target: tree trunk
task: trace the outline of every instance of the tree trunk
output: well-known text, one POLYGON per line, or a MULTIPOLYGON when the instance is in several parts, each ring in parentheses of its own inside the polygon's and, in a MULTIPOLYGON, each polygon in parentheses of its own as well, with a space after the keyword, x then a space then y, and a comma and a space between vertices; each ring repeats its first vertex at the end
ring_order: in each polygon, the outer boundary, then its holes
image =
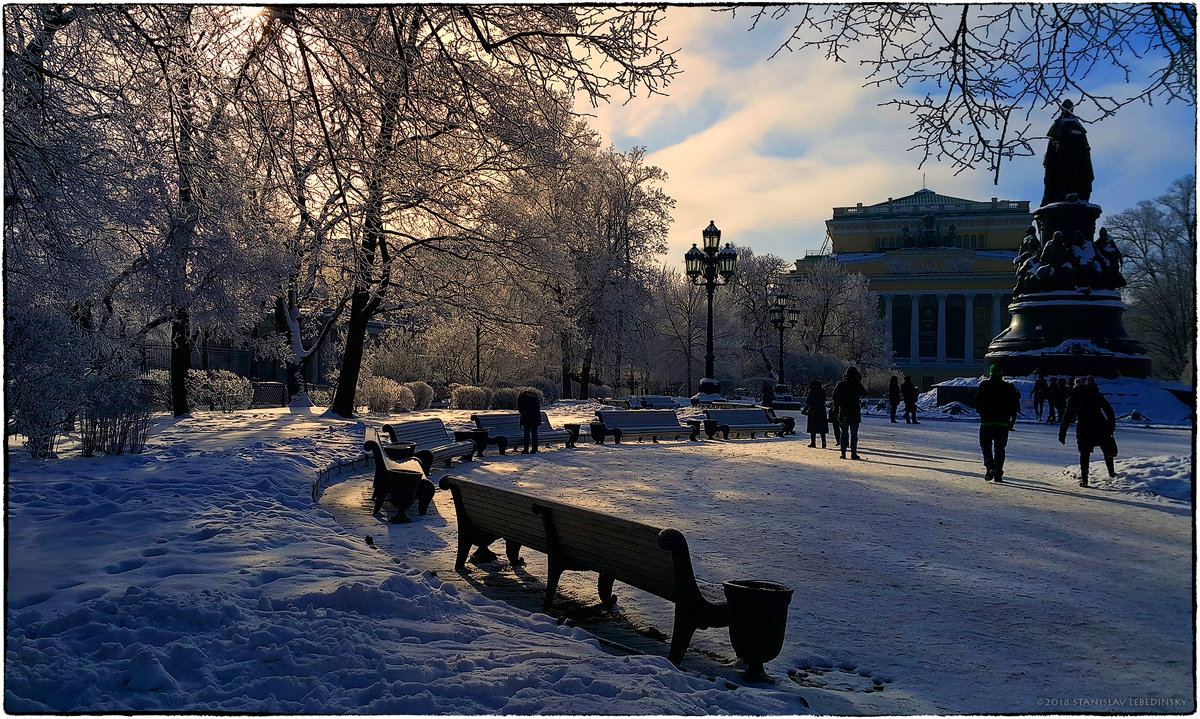
POLYGON ((580 392, 579 399, 589 399, 589 387, 591 376, 592 361, 594 352, 592 347, 589 346, 585 351, 580 376, 580 392))
POLYGON ((573 399, 573 394, 571 380, 571 364, 570 343, 569 336, 566 331, 561 331, 560 336, 561 358, 562 390, 562 399, 573 399))
POLYGON ((331 414, 348 419, 353 417, 356 388, 360 374, 362 359, 364 354, 366 333, 369 316, 368 309, 369 291, 359 288, 351 299, 351 309, 347 327, 347 335, 343 359, 334 398, 330 410, 331 414))
POLYGON ((171 324, 170 373, 173 413, 176 418, 190 414, 186 390, 186 379, 191 366, 191 344, 189 318, 186 310, 178 310, 171 324))
MULTIPOLYGON (((290 358, 285 361, 285 387, 288 401, 301 392, 303 386, 302 381, 304 366, 290 358)), ((285 317, 286 310, 283 298, 276 298, 275 321, 275 330, 290 339, 290 329, 285 317)), ((293 344, 289 340, 289 346, 293 344)))

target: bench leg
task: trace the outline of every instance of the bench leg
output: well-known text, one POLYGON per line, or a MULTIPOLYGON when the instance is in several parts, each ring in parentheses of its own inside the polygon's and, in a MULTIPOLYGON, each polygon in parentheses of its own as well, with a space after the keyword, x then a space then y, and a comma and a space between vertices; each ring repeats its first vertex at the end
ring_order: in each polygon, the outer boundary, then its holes
POLYGON ((464 531, 460 527, 456 556, 455 571, 462 572, 465 568, 465 563, 472 544, 470 539, 464 531))
POLYGON ((508 446, 507 437, 498 437, 496 440, 496 444, 500 455, 504 455, 508 446))
POLYGON ((698 625, 695 621, 677 606, 672 634, 671 644, 668 658, 676 667, 680 665, 698 625))
POLYGON ((561 559, 557 559, 555 555, 548 555, 548 574, 546 582, 547 586, 545 592, 543 604, 543 612, 549 612, 550 611, 560 578, 565 568, 561 559))
POLYGON ((430 475, 432 464, 432 453, 427 450, 423 450, 416 453, 414 456, 420 463, 425 474, 430 475))
POLYGON ((420 515, 426 515, 429 506, 435 494, 436 488, 430 480, 426 479, 421 479, 418 484, 416 496, 418 501, 418 510, 420 515))
POLYGON ((506 540, 506 555, 508 558, 511 565, 516 566, 524 564, 525 560, 519 556, 522 545, 519 543, 506 540))
POLYGON ((612 592, 614 582, 614 578, 600 573, 598 581, 598 592, 602 605, 607 609, 612 607, 615 603, 617 598, 612 592))
POLYGON ((612 429, 611 433, 614 439, 614 444, 620 444, 621 440, 622 434, 621 430, 617 429, 612 429))

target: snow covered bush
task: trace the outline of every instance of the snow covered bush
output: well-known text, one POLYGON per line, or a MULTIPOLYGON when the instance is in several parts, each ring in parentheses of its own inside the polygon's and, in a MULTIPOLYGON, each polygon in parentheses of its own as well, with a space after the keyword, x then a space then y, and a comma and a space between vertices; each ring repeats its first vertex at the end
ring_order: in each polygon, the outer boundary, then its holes
POLYGON ((491 409, 508 409, 512 410, 517 408, 517 399, 520 389, 509 387, 497 388, 492 396, 491 409))
POLYGON ((327 407, 332 404, 333 390, 328 388, 316 388, 310 387, 307 391, 307 395, 314 406, 327 407))
POLYGON ((531 380, 531 385, 540 392, 546 403, 553 403, 558 401, 561 397, 561 387, 560 383, 550 379, 542 377, 538 377, 531 380))
POLYGON ((411 389, 402 384, 397 387, 397 397, 393 407, 393 411, 409 412, 414 410, 416 403, 415 396, 411 389))
POLYGON ((89 382, 80 412, 81 425, 80 430, 81 450, 84 457, 92 457, 99 454, 121 455, 126 452, 141 453, 145 448, 152 410, 150 393, 131 368, 124 368, 111 376, 89 382))
POLYGON ((254 390, 250 380, 227 370, 208 370, 205 382, 210 408, 224 412, 231 412, 236 410, 249 409, 253 400, 254 390))
POLYGON ((490 393, 487 389, 480 387, 461 385, 454 388, 451 393, 451 407, 457 409, 483 410, 488 408, 489 397, 490 393))
POLYGON ((11 313, 6 309, 5 332, 5 405, 12 424, 9 430, 23 436, 22 447, 35 457, 50 457, 54 455, 59 435, 66 429, 68 420, 78 408, 81 388, 95 354, 91 339, 70 322, 65 315, 35 310, 11 313))
POLYGON ((390 413, 402 401, 402 391, 407 392, 411 399, 412 393, 397 382, 386 378, 377 376, 365 371, 360 376, 355 395, 355 405, 366 406, 370 412, 390 413))
POLYGON ((434 398, 434 390, 430 385, 422 381, 409 382, 404 384, 414 395, 414 405, 413 409, 420 410, 428 409, 432 403, 434 398))

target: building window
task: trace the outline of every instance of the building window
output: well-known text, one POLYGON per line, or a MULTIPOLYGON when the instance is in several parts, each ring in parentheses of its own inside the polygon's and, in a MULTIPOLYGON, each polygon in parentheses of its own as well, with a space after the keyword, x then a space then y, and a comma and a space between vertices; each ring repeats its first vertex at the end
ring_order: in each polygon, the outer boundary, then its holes
POLYGON ((965 357, 965 311, 966 303, 964 295, 951 295, 947 298, 946 309, 947 313, 946 322, 946 358, 960 359, 965 357))
POLYGON ((934 295, 922 295, 919 304, 919 314, 918 327, 919 331, 918 350, 920 357, 937 357, 938 298, 934 295))
POLYGON ((892 351, 894 357, 909 357, 911 352, 911 298, 906 295, 896 295, 893 300, 892 321, 892 351))

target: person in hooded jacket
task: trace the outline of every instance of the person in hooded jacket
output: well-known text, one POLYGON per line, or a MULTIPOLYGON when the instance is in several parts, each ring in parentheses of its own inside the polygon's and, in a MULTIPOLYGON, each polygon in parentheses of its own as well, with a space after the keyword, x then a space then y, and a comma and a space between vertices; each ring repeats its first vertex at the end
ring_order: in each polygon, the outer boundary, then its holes
POLYGON ((852 460, 862 459, 857 453, 858 431, 861 420, 861 401, 867 392, 861 382, 861 373, 854 367, 849 367, 845 372, 843 380, 837 383, 833 391, 832 400, 840 428, 840 440, 841 458, 846 460, 846 451, 849 444, 852 460))
POLYGON ((1009 431, 1013 429, 1017 416, 1020 411, 1020 394, 1014 385, 1004 380, 1000 368, 996 365, 991 365, 988 378, 980 384, 975 397, 975 407, 980 420, 979 439, 986 469, 985 481, 1002 482, 1006 448, 1009 431))
POLYGON ((888 399, 890 411, 890 419, 891 423, 897 423, 896 416, 897 409, 901 401, 901 393, 898 376, 893 375, 890 379, 888 393, 888 399))
POLYGON ((904 415, 905 423, 920 424, 916 418, 917 404, 919 393, 910 375, 906 376, 900 388, 904 403, 904 415))
POLYGON ((541 414, 540 397, 534 389, 525 389, 519 393, 517 400, 517 408, 520 416, 523 438, 522 454, 537 453, 538 449, 538 429, 541 422, 541 414))
POLYGON ((1110 404, 1096 385, 1080 382, 1069 394, 1059 430, 1059 443, 1065 444, 1066 434, 1072 422, 1076 422, 1076 441, 1080 456, 1081 479, 1078 486, 1088 487, 1089 458, 1091 453, 1096 446, 1103 448, 1112 442, 1112 456, 1108 451, 1104 451, 1105 461, 1110 477, 1115 476, 1115 468, 1112 460, 1115 455, 1115 444, 1112 440, 1115 430, 1115 414, 1110 404))
POLYGON ((1044 377, 1039 374, 1032 388, 1032 396, 1034 403, 1035 416, 1038 421, 1041 421, 1043 411, 1049 391, 1049 387, 1044 377))
POLYGON ((819 381, 813 380, 810 384, 803 413, 807 416, 807 425, 806 430, 810 435, 810 447, 815 447, 816 436, 820 435, 822 449, 827 447, 826 435, 828 431, 828 421, 826 409, 826 396, 824 390, 819 381))

